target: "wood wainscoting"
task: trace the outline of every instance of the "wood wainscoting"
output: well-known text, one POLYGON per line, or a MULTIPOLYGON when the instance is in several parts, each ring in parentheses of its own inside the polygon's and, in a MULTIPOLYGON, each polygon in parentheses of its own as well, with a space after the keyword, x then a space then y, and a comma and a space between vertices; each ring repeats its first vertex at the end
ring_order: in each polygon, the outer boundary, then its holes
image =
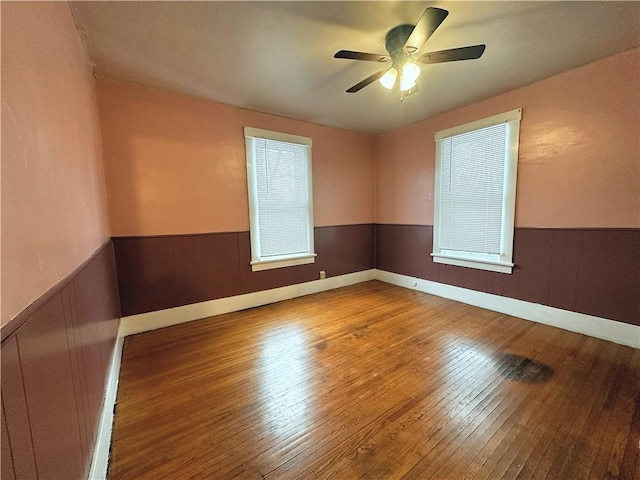
POLYGON ((79 267, 9 323, 2 327, 1 361, 2 435, 1 479, 5 480, 18 479, 49 479, 60 480, 89 478, 91 465, 105 399, 105 386, 116 343, 120 312, 113 247, 109 240, 79 267))
POLYGON ((377 269, 468 289, 530 302, 640 326, 640 228, 619 229, 609 228, 596 229, 530 228, 516 227, 514 234, 514 269, 512 275, 435 263, 428 254, 433 251, 433 227, 426 225, 405 225, 375 224, 376 262, 377 269))
POLYGON ((110 479, 206 478, 227 479, 387 479, 638 478, 640 471, 640 350, 581 335, 376 281, 372 281, 252 309, 126 337, 115 421, 110 479))
POLYGON ((297 284, 319 279, 319 271, 324 270, 328 278, 374 268, 374 224, 357 224, 350 225, 314 227, 315 250, 317 255, 315 263, 291 267, 253 272, 250 263, 251 258, 250 235, 248 231, 238 232, 114 238, 122 312, 123 316, 129 316, 297 284))

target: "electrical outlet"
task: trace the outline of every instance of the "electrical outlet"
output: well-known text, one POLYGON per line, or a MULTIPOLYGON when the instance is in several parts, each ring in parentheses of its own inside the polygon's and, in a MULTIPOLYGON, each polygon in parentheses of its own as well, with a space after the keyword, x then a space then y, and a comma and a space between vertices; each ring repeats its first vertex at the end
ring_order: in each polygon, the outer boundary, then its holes
POLYGON ((320 279, 325 279, 326 277, 326 272, 324 271, 320 271, 319 274, 320 279))

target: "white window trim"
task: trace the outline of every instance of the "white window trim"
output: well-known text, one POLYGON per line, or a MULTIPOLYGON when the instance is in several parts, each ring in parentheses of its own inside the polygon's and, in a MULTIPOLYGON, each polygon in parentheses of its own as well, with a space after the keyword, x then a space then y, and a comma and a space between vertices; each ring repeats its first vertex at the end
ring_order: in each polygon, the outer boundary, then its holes
POLYGON ((513 239, 515 223, 515 206, 520 122, 523 110, 519 108, 508 112, 440 131, 435 134, 436 148, 434 202, 434 230, 432 259, 435 263, 439 263, 511 274, 513 267, 513 239), (481 254, 448 251, 441 249, 439 244, 440 232, 440 223, 439 219, 440 209, 440 185, 441 173, 440 169, 441 147, 441 140, 448 137, 499 124, 509 123, 509 140, 507 146, 507 156, 504 179, 503 216, 503 232, 501 244, 501 255, 497 258, 489 258, 481 254))
POLYGON ((306 254, 298 256, 285 256, 255 261, 251 261, 252 271, 259 271, 278 268, 299 265, 310 264, 315 262, 315 258, 318 254, 306 254))
POLYGON ((249 127, 244 127, 247 174, 250 226, 251 250, 252 258, 250 263, 253 271, 260 271, 298 265, 314 263, 316 258, 314 243, 313 203, 312 178, 312 139, 307 137, 249 127), (308 213, 309 217, 309 252, 299 253, 274 257, 261 257, 260 253, 258 209, 256 199, 257 186, 255 169, 250 156, 253 146, 252 142, 253 138, 259 138, 298 144, 306 146, 308 150, 308 159, 307 180, 309 187, 308 213))
POLYGON ((307 137, 284 133, 249 127, 244 127, 244 134, 245 138, 260 138, 270 140, 279 141, 303 145, 310 147, 312 146, 312 139, 307 137))

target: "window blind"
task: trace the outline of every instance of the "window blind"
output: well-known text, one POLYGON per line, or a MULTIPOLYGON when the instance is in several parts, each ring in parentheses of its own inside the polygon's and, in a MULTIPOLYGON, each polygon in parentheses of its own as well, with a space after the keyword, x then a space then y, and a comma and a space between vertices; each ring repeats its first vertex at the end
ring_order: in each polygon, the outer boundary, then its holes
POLYGON ((260 246, 260 258, 308 253, 310 249, 309 234, 309 218, 308 163, 307 158, 309 146, 261 138, 253 138, 253 144, 255 157, 258 229, 260 246))
POLYGON ((441 143, 440 228, 439 247, 444 250, 500 255, 502 245, 504 188, 507 148, 508 122, 444 138, 441 143))

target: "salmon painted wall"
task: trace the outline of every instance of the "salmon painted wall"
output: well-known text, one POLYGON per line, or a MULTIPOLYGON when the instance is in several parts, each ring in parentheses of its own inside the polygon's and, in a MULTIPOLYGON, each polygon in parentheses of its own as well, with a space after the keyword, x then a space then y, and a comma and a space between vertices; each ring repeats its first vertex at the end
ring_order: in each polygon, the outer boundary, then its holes
POLYGON ((2 237, 1 324, 5 325, 92 255, 109 237, 109 233, 94 82, 88 57, 83 48, 67 2, 1 2, 2 104, 2 126, 1 231, 2 237))
POLYGON ((113 236, 135 236, 249 231, 249 224, 243 127, 249 126, 311 137, 313 141, 312 159, 313 169, 314 223, 319 226, 373 223, 374 198, 373 187, 373 137, 337 129, 238 108, 192 97, 110 80, 97 82, 97 93, 101 124, 111 229, 113 236))
POLYGON ((439 115, 410 126, 383 134, 375 138, 376 178, 376 224, 433 224, 433 201, 435 149, 434 135, 437 131, 518 108, 523 108, 520 137, 516 214, 516 227, 585 228, 640 228, 640 49, 634 49, 454 111, 439 115))

